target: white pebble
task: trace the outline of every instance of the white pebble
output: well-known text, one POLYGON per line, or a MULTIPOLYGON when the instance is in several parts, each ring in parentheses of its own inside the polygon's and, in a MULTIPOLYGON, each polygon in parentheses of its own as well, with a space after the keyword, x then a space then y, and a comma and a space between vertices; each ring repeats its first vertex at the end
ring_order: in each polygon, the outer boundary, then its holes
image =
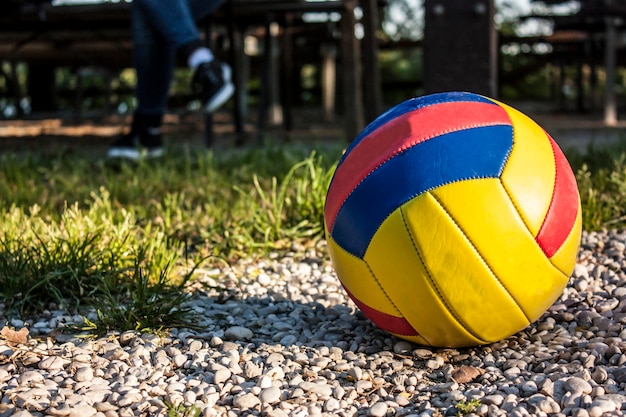
POLYGON ((93 378, 93 369, 90 367, 82 367, 78 369, 77 368, 74 378, 77 382, 82 382, 91 381, 93 378))
POLYGON ((242 341, 247 341, 252 339, 254 335, 252 331, 246 327, 240 326, 233 326, 226 330, 224 336, 227 340, 242 341))
POLYGON ((372 406, 368 411, 368 415, 374 417, 382 417, 386 415, 388 409, 388 405, 384 402, 378 402, 372 406))
POLYGON ((272 386, 271 387, 263 389, 260 394, 259 398, 263 403, 267 403, 271 404, 275 403, 280 400, 281 395, 281 391, 278 387, 272 386))

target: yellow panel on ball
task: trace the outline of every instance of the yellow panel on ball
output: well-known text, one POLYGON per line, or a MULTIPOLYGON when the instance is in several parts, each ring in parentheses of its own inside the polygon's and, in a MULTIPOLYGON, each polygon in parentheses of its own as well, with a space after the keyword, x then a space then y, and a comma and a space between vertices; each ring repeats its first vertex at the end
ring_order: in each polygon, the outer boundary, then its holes
MULTIPOLYGON (((421 257, 413 243, 411 234, 407 229, 401 208, 390 215, 378 229, 369 246, 365 258, 374 273, 384 285, 385 289, 405 318, 424 340, 423 344, 438 346, 460 346, 482 344, 486 341, 473 336, 453 315, 439 296, 423 264, 421 257)), ((408 203, 418 206, 425 196, 420 196, 408 203)))
POLYGON ((373 276, 366 263, 362 260, 347 252, 336 244, 332 238, 328 238, 328 244, 330 253, 334 262, 335 269, 338 274, 343 277, 342 282, 351 295, 364 304, 380 312, 390 315, 401 317, 401 314, 385 295, 373 276))
POLYGON ((477 251, 524 312, 526 316, 531 322, 537 319, 560 295, 568 280, 567 276, 550 262, 524 224, 506 192, 498 179, 484 179, 450 184, 437 189, 432 192, 438 200, 472 242, 477 251))
POLYGON ((502 181, 508 192, 509 196, 519 209, 520 214, 533 236, 537 234, 543 223, 548 209, 550 205, 556 169, 552 148, 543 129, 527 116, 505 104, 499 103, 504 110, 509 114, 514 130, 514 144, 506 165, 501 176, 502 181))
MULTIPOLYGON (((463 231, 431 192, 421 198, 404 205, 403 209, 411 235, 428 273, 429 284, 434 286, 438 295, 459 322, 477 338, 487 342, 497 341, 527 326, 529 322, 514 300, 500 284, 498 280, 463 231)), ((453 185, 463 186, 472 184, 476 181, 464 181, 453 185)), ((450 185, 436 189, 448 188, 450 185)), ((477 187, 469 187, 476 191, 477 187)))
POLYGON ((342 274, 342 283, 349 295, 366 316, 373 320, 382 328, 407 340, 424 345, 430 344, 408 324, 401 313, 391 301, 366 262, 343 250, 330 236, 328 242, 330 253, 333 259, 335 268, 338 274, 342 274))

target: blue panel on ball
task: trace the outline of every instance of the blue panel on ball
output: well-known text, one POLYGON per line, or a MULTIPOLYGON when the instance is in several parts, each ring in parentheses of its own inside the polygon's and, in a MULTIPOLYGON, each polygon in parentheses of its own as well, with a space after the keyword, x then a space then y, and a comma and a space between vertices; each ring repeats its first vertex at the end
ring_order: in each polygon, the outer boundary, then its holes
POLYGON ((331 233, 334 240, 343 248, 355 256, 362 258, 375 232, 389 215, 400 206, 421 193, 445 184, 475 178, 499 178, 513 144, 513 128, 508 125, 496 125, 463 130, 441 135, 418 144, 397 155, 372 172, 352 192, 340 209, 331 233))
POLYGON ((408 112, 432 105, 441 103, 454 102, 477 102, 497 104, 485 97, 476 94, 465 92, 447 92, 443 93, 438 93, 410 99, 403 102, 390 109, 378 117, 367 126, 363 130, 351 143, 338 163, 341 164, 344 158, 358 143, 372 132, 388 122, 408 112))

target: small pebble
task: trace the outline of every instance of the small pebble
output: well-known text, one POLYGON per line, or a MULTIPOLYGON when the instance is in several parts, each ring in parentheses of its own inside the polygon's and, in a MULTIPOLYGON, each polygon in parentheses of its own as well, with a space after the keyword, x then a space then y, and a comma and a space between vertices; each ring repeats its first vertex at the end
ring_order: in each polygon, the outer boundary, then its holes
POLYGON ((378 402, 372 406, 368 411, 368 415, 374 417, 382 417, 386 415, 388 409, 388 405, 384 402, 378 402))

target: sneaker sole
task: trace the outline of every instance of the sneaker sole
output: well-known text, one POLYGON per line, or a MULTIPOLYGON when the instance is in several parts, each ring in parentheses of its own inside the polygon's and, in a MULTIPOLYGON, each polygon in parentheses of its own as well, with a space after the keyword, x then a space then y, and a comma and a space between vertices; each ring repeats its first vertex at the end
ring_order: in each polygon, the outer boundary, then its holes
POLYGON ((149 159, 162 157, 164 152, 163 148, 157 148, 149 150, 145 149, 117 148, 111 148, 107 153, 107 157, 113 159, 124 159, 131 160, 135 161, 143 159, 149 159))
POLYGON ((230 99, 234 92, 234 86, 232 82, 228 82, 221 89, 217 91, 210 101, 207 102, 205 106, 205 111, 210 114, 220 108, 224 103, 230 99))

